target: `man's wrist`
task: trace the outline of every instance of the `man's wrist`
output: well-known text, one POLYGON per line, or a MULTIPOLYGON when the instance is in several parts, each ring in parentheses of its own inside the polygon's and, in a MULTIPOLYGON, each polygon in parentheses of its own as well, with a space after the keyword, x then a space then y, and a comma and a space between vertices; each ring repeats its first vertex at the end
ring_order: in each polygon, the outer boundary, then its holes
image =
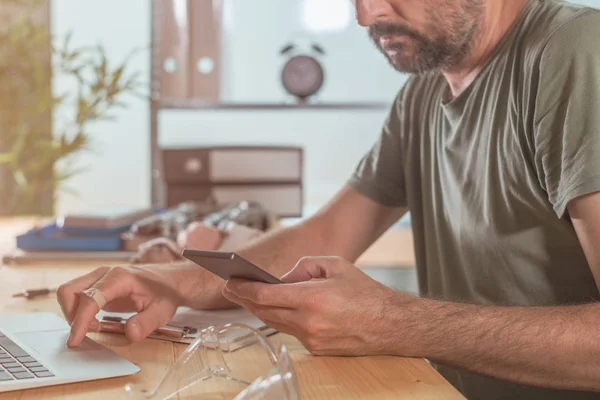
POLYGON ((169 277, 181 299, 181 305, 195 309, 207 309, 230 308, 236 306, 231 303, 221 294, 226 282, 222 279, 205 270, 192 262, 187 261, 179 263, 166 265, 168 269, 169 277))
POLYGON ((401 331, 409 340, 402 343, 406 348, 402 349, 408 357, 427 358, 434 360, 448 359, 462 346, 464 351, 466 342, 462 339, 470 333, 469 329, 478 323, 479 313, 479 306, 475 305, 441 301, 424 298, 417 298, 407 303, 403 308, 403 327, 401 331))
POLYGON ((148 284, 154 286, 157 291, 164 296, 169 298, 178 305, 182 305, 183 301, 183 294, 176 275, 176 271, 172 269, 166 264, 149 264, 145 265, 137 265, 129 266, 129 268, 137 274, 139 278, 143 280, 148 284))
POLYGON ((383 336, 384 341, 391 341, 385 345, 394 350, 394 355, 405 357, 423 358, 429 356, 431 347, 440 344, 432 342, 432 338, 439 336, 437 333, 442 322, 440 317, 434 314, 437 308, 436 306, 443 303, 403 293, 397 292, 389 303, 387 313, 389 316, 383 336))

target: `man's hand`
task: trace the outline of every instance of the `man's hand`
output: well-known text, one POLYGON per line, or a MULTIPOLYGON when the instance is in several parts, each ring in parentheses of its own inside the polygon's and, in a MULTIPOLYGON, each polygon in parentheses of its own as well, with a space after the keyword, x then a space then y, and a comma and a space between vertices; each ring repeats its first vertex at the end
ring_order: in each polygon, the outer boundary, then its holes
POLYGON ((343 259, 334 257, 308 257, 300 260, 292 271, 283 277, 284 284, 274 285, 238 280, 230 280, 222 292, 228 299, 243 306, 270 326, 282 332, 290 334, 298 338, 310 352, 316 355, 356 355, 389 354, 393 348, 387 339, 398 341, 396 335, 383 332, 385 328, 390 326, 390 317, 386 311, 398 308, 399 303, 416 300, 411 297, 397 292, 373 280, 357 268, 343 259))
POLYGON ((94 287, 101 291, 107 302, 103 309, 107 311, 120 312, 133 312, 137 313, 128 320, 125 327, 127 337, 133 341, 139 341, 170 320, 180 305, 190 306, 196 308, 221 308, 231 304, 224 299, 220 293, 224 282, 196 266, 181 264, 171 264, 140 267, 135 266, 123 267, 103 267, 60 286, 57 292, 57 297, 63 312, 71 327, 71 334, 67 342, 70 347, 79 345, 88 331, 99 331, 100 325, 95 316, 99 312, 98 305, 91 299, 79 292, 94 287))

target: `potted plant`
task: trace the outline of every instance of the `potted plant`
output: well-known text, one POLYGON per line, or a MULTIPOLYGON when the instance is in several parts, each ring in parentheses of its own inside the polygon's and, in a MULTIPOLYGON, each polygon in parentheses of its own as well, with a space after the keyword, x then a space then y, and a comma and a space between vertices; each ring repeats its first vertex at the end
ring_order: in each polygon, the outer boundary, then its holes
POLYGON ((128 72, 127 66, 135 51, 118 64, 110 63, 101 45, 82 48, 72 48, 70 34, 56 47, 49 33, 47 23, 40 23, 38 10, 48 4, 41 0, 3 0, 0 15, 0 128, 0 215, 52 215, 56 191, 67 190, 63 183, 82 170, 75 167, 75 156, 92 149, 93 121, 109 119, 111 110, 127 106, 121 99, 127 95, 140 96, 141 83, 137 72, 128 72), (57 77, 71 80, 73 89, 66 93, 52 94, 52 80, 57 77))

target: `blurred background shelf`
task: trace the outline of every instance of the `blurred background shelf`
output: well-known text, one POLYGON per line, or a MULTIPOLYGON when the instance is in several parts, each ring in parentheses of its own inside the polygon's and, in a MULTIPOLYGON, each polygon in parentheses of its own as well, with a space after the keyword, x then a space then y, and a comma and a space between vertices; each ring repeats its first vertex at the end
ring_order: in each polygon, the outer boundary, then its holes
POLYGON ((327 7, 319 1, 291 0, 280 2, 264 0, 151 0, 150 118, 151 206, 160 207, 168 203, 170 189, 165 180, 164 152, 171 148, 195 148, 222 146, 274 146, 302 147, 308 158, 302 174, 312 185, 301 195, 307 203, 321 203, 334 193, 321 193, 320 187, 332 187, 351 174, 354 165, 375 139, 399 89, 407 78, 397 72, 381 57, 362 27, 354 23, 354 15, 350 3, 343 0, 327 0, 327 7), (340 143, 344 150, 337 155, 331 153, 331 143, 340 143), (325 174, 322 170, 324 164, 332 165, 325 174), (337 14, 334 21, 323 16, 337 14))
POLYGON ((208 110, 358 110, 367 109, 384 110, 390 107, 390 102, 372 103, 318 103, 298 104, 276 103, 220 103, 190 100, 180 101, 163 101, 156 102, 156 107, 161 109, 208 110))

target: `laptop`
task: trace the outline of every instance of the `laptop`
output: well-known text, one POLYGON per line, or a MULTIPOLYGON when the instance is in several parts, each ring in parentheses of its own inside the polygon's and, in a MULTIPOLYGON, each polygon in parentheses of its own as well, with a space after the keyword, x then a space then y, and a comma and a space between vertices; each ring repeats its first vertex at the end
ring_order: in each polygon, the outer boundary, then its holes
POLYGON ((0 392, 19 390, 115 377, 130 375, 139 372, 139 368, 110 350, 86 337, 78 348, 67 348, 66 341, 70 332, 70 327, 66 321, 51 313, 25 313, 27 314, 0 315, 0 392))

